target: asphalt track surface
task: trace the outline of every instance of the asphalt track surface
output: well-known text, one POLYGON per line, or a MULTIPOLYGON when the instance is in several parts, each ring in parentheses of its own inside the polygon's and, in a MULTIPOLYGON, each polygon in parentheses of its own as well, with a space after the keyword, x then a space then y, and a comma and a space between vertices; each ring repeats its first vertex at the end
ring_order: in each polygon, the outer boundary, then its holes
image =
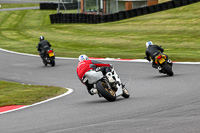
POLYGON ((2 11, 8 11, 21 10, 26 10, 39 9, 39 7, 23 7, 21 8, 10 8, 4 9, 0 9, 0 13, 2 11))
POLYGON ((169 77, 162 74, 159 74, 157 70, 151 68, 151 63, 139 63, 133 62, 107 61, 113 64, 121 79, 129 90, 132 96, 128 99, 120 97, 114 102, 108 102, 103 98, 99 98, 97 95, 91 96, 87 93, 85 86, 81 84, 76 75, 76 66, 79 60, 73 59, 56 59, 56 67, 45 67, 39 57, 34 57, 14 54, 0 51, 0 58, 1 62, 0 69, 0 80, 5 80, 28 84, 57 86, 69 88, 73 88, 73 93, 55 100, 35 106, 16 111, 3 114, 0 115, 0 132, 3 133, 83 133, 165 133, 200 133, 200 75, 200 65, 185 65, 175 64, 173 69, 175 74, 173 77, 169 77))

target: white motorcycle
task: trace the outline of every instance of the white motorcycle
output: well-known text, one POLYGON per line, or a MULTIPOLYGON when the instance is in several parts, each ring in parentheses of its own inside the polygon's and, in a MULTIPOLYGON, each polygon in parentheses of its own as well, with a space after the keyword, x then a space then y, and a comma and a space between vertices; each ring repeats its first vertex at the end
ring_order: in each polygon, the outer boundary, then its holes
POLYGON ((104 76, 101 71, 89 71, 85 73, 85 78, 84 76, 83 82, 89 81, 88 82, 89 84, 93 84, 94 86, 94 88, 96 88, 100 97, 104 97, 106 100, 111 101, 115 101, 117 97, 121 96, 125 98, 129 98, 130 94, 126 88, 125 89, 124 84, 123 86, 119 77, 113 67, 111 70, 111 72, 109 72, 104 76))

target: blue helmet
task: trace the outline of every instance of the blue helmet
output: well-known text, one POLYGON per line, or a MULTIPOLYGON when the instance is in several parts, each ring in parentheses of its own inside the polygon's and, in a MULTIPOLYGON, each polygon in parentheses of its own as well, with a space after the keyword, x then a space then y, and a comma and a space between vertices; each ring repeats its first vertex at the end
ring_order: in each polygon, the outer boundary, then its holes
POLYGON ((80 55, 79 58, 79 62, 86 60, 90 60, 89 59, 86 55, 80 55))
POLYGON ((148 41, 147 43, 146 41, 146 48, 147 48, 151 45, 153 45, 153 42, 152 41, 148 41))

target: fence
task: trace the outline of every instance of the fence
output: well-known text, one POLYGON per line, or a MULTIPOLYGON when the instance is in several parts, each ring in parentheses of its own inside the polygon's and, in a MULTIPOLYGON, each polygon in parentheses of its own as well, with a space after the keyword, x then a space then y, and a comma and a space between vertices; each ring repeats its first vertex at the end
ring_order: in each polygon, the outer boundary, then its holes
POLYGON ((130 10, 126 11, 117 12, 117 13, 103 15, 87 14, 81 14, 83 13, 75 14, 70 14, 66 13, 66 14, 59 13, 50 15, 51 24, 60 23, 88 23, 92 24, 105 23, 110 22, 117 21, 129 18, 147 14, 153 13, 170 9, 186 5, 191 4, 197 2, 199 2, 200 0, 173 0, 175 1, 171 1, 155 5, 149 6, 144 7, 130 10))
MULTIPOLYGON (((58 3, 40 3, 40 10, 57 10, 58 6, 58 3)), ((74 2, 72 3, 64 3, 65 6, 67 10, 76 9, 78 9, 78 2, 74 2)), ((61 5, 60 8, 60 10, 64 10, 64 8, 61 2, 62 7, 61 5)))

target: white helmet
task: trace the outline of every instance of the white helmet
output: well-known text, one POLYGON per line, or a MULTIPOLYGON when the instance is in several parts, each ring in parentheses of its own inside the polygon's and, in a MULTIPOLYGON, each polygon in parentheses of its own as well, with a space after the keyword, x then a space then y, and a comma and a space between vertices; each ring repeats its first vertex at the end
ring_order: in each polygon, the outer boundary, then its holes
POLYGON ((44 40, 44 36, 40 36, 39 39, 40 41, 44 40))
POLYGON ((147 48, 151 45, 153 45, 153 42, 152 41, 148 41, 147 43, 146 41, 146 48, 147 48))
POLYGON ((89 60, 89 58, 85 55, 81 55, 80 54, 79 59, 80 62, 85 60, 89 60))

